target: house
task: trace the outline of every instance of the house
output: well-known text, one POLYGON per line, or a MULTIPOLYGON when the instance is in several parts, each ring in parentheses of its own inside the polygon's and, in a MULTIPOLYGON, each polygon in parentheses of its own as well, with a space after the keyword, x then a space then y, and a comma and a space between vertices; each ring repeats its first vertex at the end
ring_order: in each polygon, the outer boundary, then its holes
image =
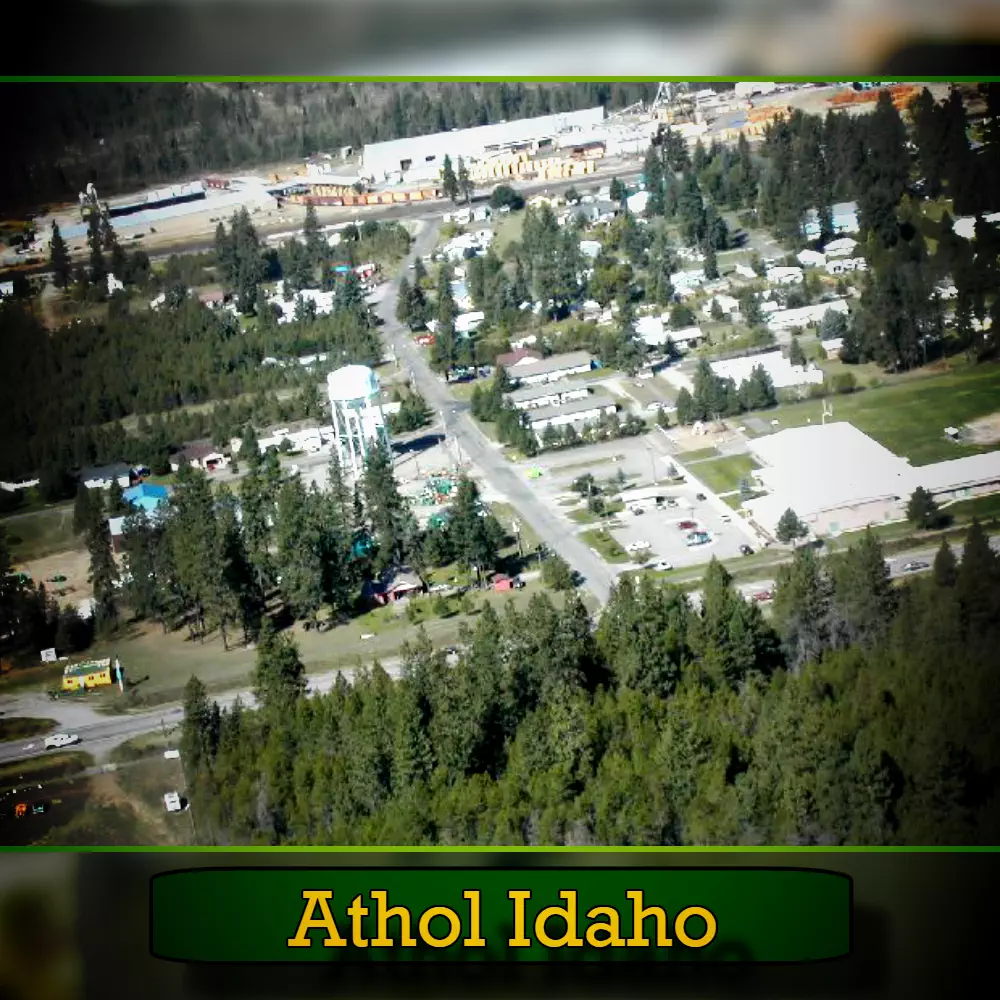
POLYGON ((828 359, 837 359, 843 346, 843 338, 834 338, 829 340, 821 341, 821 346, 825 353, 828 359))
POLYGON ((581 424, 598 420, 602 415, 614 413, 617 408, 613 399, 603 393, 588 394, 586 398, 568 402, 560 406, 550 406, 527 411, 528 426, 539 436, 549 426, 559 427, 569 424, 581 424))
POLYGON ((710 317, 713 311, 713 305, 717 303, 724 316, 731 317, 739 312, 739 301, 732 296, 724 295, 717 295, 703 305, 702 312, 706 317, 710 317))
POLYGON ((843 258, 831 260, 826 263, 826 270, 828 274, 834 275, 852 271, 866 271, 868 266, 867 261, 864 257, 857 257, 853 258, 843 258))
POLYGON ((705 273, 703 269, 680 270, 671 276, 671 283, 675 290, 688 289, 693 289, 701 285, 705 282, 705 273))
MULTIPOLYGON (((857 203, 853 202, 835 203, 831 208, 832 224, 834 233, 838 234, 858 232, 860 228, 857 203)), ((821 233, 817 209, 808 209, 802 228, 803 234, 809 239, 817 239, 821 233)))
POLYGON ((385 605, 426 591, 426 585, 419 575, 409 567, 399 567, 387 571, 379 581, 369 581, 365 586, 365 595, 380 605, 385 605))
POLYGON ((521 346, 508 353, 498 355, 495 360, 497 366, 509 369, 519 365, 523 362, 530 362, 543 360, 543 356, 540 351, 530 348, 521 346))
POLYGON ((826 258, 825 254, 814 250, 806 249, 801 251, 797 254, 797 258, 804 267, 823 267, 826 263, 826 258))
POLYGON ((589 395, 589 387, 585 384, 580 384, 569 382, 552 382, 547 384, 531 385, 511 391, 507 397, 517 410, 527 410, 561 406, 568 402, 586 399, 589 395))
POLYGON ((661 347, 666 343, 667 335, 665 331, 663 318, 658 316, 644 316, 636 320, 635 327, 635 332, 638 338, 642 340, 648 347, 661 347))
POLYGON ((601 251, 602 245, 599 241, 593 240, 581 240, 579 246, 581 253, 590 259, 596 259, 601 251))
POLYGON ((824 248, 824 254, 828 259, 832 258, 843 257, 853 254, 854 249, 857 245, 857 241, 849 237, 845 237, 828 242, 824 248))
POLYGON ((804 281, 804 273, 802 267, 772 267, 767 269, 766 274, 766 280, 771 284, 785 285, 800 284, 804 281))
POLYGON ((170 492, 166 487, 154 484, 142 483, 124 490, 123 497, 125 501, 134 507, 150 513, 168 502, 170 492))
POLYGON ((767 318, 767 325, 773 331, 786 330, 796 327, 804 327, 821 322, 827 312, 832 311, 847 315, 849 310, 846 300, 838 299, 832 301, 793 309, 779 310, 772 312, 767 318))
POLYGON ((531 362, 516 363, 512 366, 504 365, 510 377, 525 385, 557 381, 570 375, 586 373, 594 368, 594 357, 586 351, 574 351, 531 362))
POLYGON ((649 193, 646 191, 639 191, 626 199, 626 204, 629 211, 634 214, 640 215, 645 212, 649 198, 649 193))
POLYGON ((224 467, 229 464, 229 459, 209 443, 195 443, 185 447, 178 452, 170 456, 170 466, 172 471, 177 472, 184 463, 196 468, 212 472, 217 468, 224 467))
POLYGON ((745 357, 733 358, 712 363, 711 368, 716 375, 723 379, 732 379, 737 388, 750 378, 754 368, 761 367, 769 375, 775 389, 790 388, 801 385, 823 383, 824 375, 822 370, 811 364, 804 367, 793 365, 779 350, 745 357))
POLYGON ((109 489, 113 481, 117 481, 120 486, 124 489, 129 487, 135 477, 133 469, 125 463, 117 463, 110 465, 83 469, 78 477, 85 487, 89 489, 109 489))
POLYGON ((220 307, 225 303, 226 295, 224 291, 220 290, 209 290, 199 294, 198 298, 200 303, 209 308, 216 309, 220 307))
POLYGON ((681 329, 668 331, 669 338, 679 350, 684 351, 697 346, 704 338, 704 334, 697 325, 681 328, 681 329))
POLYGON ((463 337, 467 337, 471 332, 475 331, 484 320, 486 315, 481 311, 475 311, 461 314, 455 317, 454 324, 454 328, 456 335, 463 337))

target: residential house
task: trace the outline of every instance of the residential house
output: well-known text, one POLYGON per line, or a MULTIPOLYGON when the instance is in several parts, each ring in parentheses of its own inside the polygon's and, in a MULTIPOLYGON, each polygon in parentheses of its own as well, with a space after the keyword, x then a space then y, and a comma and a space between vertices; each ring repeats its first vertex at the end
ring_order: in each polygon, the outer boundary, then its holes
POLYGON ((735 264, 735 270, 736 274, 743 278, 750 280, 757 278, 757 275, 753 268, 748 265, 740 264, 735 264))
POLYGON ((828 274, 833 275, 854 271, 865 271, 868 267, 867 260, 863 257, 856 257, 852 258, 842 258, 830 260, 826 263, 826 270, 828 274))
POLYGON ((182 464, 187 464, 194 468, 212 472, 229 464, 229 459, 210 443, 202 442, 188 445, 170 456, 170 467, 173 472, 178 472, 182 464))
POLYGON ((827 312, 832 311, 847 315, 849 310, 846 300, 838 299, 832 301, 793 309, 779 310, 772 313, 767 318, 767 325, 772 331, 787 330, 796 327, 804 327, 821 322, 827 312))
POLYGON ((124 463, 116 463, 109 465, 84 469, 79 475, 79 479, 87 489, 109 489, 113 481, 117 481, 120 486, 124 489, 129 487, 135 477, 133 468, 124 463))
POLYGON ((804 267, 822 267, 827 263, 825 254, 814 250, 804 249, 797 254, 797 258, 804 267))
POLYGON ((569 424, 579 425, 599 419, 602 415, 614 413, 617 408, 613 398, 596 392, 586 398, 568 402, 563 405, 555 407, 544 407, 527 411, 527 417, 530 428, 540 437, 543 431, 549 426, 559 427, 569 424))
POLYGON ((852 255, 857 244, 857 241, 849 237, 844 237, 832 241, 826 244, 824 248, 824 253, 828 260, 831 258, 843 257, 852 255))
MULTIPOLYGON (((833 231, 837 234, 852 233, 858 232, 860 228, 857 203, 853 202, 835 203, 831 209, 833 231)), ((808 209, 802 228, 803 234, 809 239, 817 239, 821 233, 817 209, 808 209)))
POLYGON ((766 280, 771 284, 785 285, 800 284, 804 281, 804 273, 802 267, 772 267, 767 269, 766 274, 766 280))
POLYGON ((724 316, 731 318, 735 315, 739 313, 739 302, 736 298, 726 295, 717 295, 703 305, 702 310, 703 314, 707 317, 711 317, 713 310, 713 304, 718 304, 724 316))
POLYGON ((684 351, 698 346, 704 339, 704 335, 700 328, 696 324, 682 329, 668 331, 668 337, 679 350, 684 351))
POLYGON ((364 595, 380 605, 386 605, 411 596, 422 593, 426 590, 426 585, 419 575, 409 567, 397 567, 386 571, 380 580, 367 582, 364 588, 364 595))
MULTIPOLYGON (((527 363, 542 360, 543 356, 541 352, 535 349, 523 346, 519 346, 514 350, 507 353, 498 355, 495 360, 497 366, 507 369, 511 369, 519 365, 523 362, 527 363)), ((513 373, 510 374, 514 377, 513 373)))

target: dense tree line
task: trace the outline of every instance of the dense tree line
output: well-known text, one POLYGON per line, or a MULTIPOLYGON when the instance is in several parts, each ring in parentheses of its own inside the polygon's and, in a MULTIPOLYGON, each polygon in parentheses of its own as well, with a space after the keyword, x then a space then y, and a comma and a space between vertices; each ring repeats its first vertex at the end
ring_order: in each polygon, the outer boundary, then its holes
MULTIPOLYGON (((187 283, 206 261, 168 260, 160 308, 130 312, 128 296, 116 291, 122 307, 110 309, 105 320, 80 320, 49 335, 29 302, 11 299, 0 304, 0 356, 6 394, 0 450, 0 475, 16 479, 36 470, 53 479, 92 461, 133 460, 162 464, 163 448, 162 433, 146 446, 127 450, 124 432, 115 423, 128 416, 160 414, 194 404, 305 384, 305 371, 261 365, 265 357, 292 358, 309 353, 327 353, 329 368, 351 363, 374 365, 382 356, 375 321, 356 276, 352 272, 335 282, 334 311, 324 317, 307 308, 297 309, 293 322, 279 323, 260 283, 281 276, 281 262, 269 259, 244 209, 217 229, 215 262, 240 311, 253 319, 247 323, 229 311, 209 309, 188 293, 187 283)), ((398 256, 409 248, 410 236, 400 225, 371 222, 348 230, 339 248, 317 243, 312 232, 306 234, 311 271, 299 287, 316 287, 316 268, 331 276, 333 262, 362 254, 398 256)), ((301 409, 313 412, 319 409, 312 375, 301 409)), ((93 258, 103 257, 99 236, 95 236, 93 258)))
MULTIPOLYGON (((312 622, 325 616, 337 622, 369 607, 365 584, 378 583, 385 571, 407 565, 421 572, 453 563, 485 574, 497 565, 507 534, 482 504, 475 484, 463 479, 441 523, 421 531, 393 476, 391 455, 383 448, 373 450, 354 489, 347 482, 335 452, 331 457, 326 488, 307 487, 297 475, 287 475, 273 450, 261 456, 251 428, 246 431, 240 456, 247 469, 235 494, 224 485, 214 491, 205 473, 182 466, 167 508, 153 517, 137 511, 125 518, 122 592, 108 596, 109 614, 117 614, 116 600, 129 608, 136 617, 161 623, 165 631, 185 627, 199 640, 218 629, 227 647, 233 640, 253 641, 271 614, 312 622)), ((90 534, 92 575, 97 580, 103 558, 100 535, 90 534)))
POLYGON ((103 197, 149 184, 214 171, 292 160, 344 147, 594 106, 621 107, 654 96, 656 84, 595 82, 554 84, 522 83, 304 83, 219 84, 215 83, 63 85, 58 90, 34 85, 13 85, 8 95, 10 111, 5 127, 9 153, 0 164, 0 186, 7 207, 22 208, 42 202, 72 200, 92 180, 103 197))
POLYGON ((458 662, 451 668, 422 634, 405 652, 401 679, 393 683, 378 663, 322 696, 304 697, 303 667, 290 640, 267 635, 257 659, 257 710, 218 710, 196 679, 187 686, 183 755, 202 840, 209 843, 403 845, 990 844, 998 835, 996 704, 999 678, 993 664, 1000 609, 1000 568, 980 529, 972 527, 960 564, 944 545, 932 575, 897 589, 890 583, 879 543, 870 535, 842 554, 821 560, 812 549, 800 550, 778 580, 773 625, 737 593, 721 564, 710 564, 697 611, 679 589, 647 579, 622 578, 595 629, 574 592, 561 601, 537 594, 524 609, 485 610, 463 637, 458 662))
POLYGON ((693 393, 684 388, 679 391, 676 403, 678 423, 685 424, 716 419, 727 416, 735 416, 747 411, 765 409, 776 405, 777 399, 772 379, 762 365, 755 366, 746 380, 738 386, 732 378, 724 378, 715 374, 709 362, 701 358, 693 376, 693 393))

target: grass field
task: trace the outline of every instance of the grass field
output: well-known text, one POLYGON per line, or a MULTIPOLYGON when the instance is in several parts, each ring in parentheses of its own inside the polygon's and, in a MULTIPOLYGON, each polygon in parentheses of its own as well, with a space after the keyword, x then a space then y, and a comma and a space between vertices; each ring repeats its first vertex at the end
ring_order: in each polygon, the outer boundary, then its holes
POLYGON ((624 563, 629 561, 629 557, 624 549, 612 535, 606 529, 591 529, 580 533, 580 539, 599 553, 601 557, 610 563, 624 563))
POLYGON ((21 515, 14 515, 1 521, 13 558, 17 561, 29 561, 78 547, 79 541, 73 531, 73 505, 69 504, 36 511, 21 515))
POLYGON ((758 466, 749 455, 733 455, 699 463, 692 468, 692 474, 702 481, 709 489, 718 494, 739 491, 741 479, 749 479, 751 471, 758 466))
MULTIPOLYGON (((931 377, 914 379, 832 399, 835 420, 848 421, 898 455, 906 457, 916 466, 957 458, 990 450, 951 442, 944 438, 943 429, 948 426, 960 427, 968 421, 996 412, 1000 407, 1000 362, 974 366, 956 366, 953 371, 931 377)), ((780 406, 769 413, 780 422, 780 428, 800 426, 821 420, 822 404, 818 399, 780 406)))
POLYGON ((494 246, 497 254, 501 255, 506 246, 513 242, 521 240, 524 221, 524 211, 512 212, 495 226, 494 246))
POLYGON ((57 724, 54 720, 48 719, 17 717, 0 717, 0 742, 14 740, 20 740, 48 733, 55 729, 57 724))

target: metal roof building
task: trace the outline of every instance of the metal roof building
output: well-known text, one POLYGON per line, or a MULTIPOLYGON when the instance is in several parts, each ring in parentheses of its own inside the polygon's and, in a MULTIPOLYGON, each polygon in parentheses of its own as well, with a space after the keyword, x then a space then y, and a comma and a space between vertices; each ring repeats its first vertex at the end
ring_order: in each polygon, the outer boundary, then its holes
POLYGON ((752 475, 769 494, 743 504, 757 524, 772 534, 783 512, 789 507, 818 534, 832 534, 904 518, 907 500, 918 486, 924 487, 940 502, 1000 490, 1000 450, 915 468, 848 422, 839 422, 793 428, 750 441, 750 451, 762 465, 752 475))
POLYGON ((369 144, 364 147, 362 159, 364 175, 381 179, 396 173, 440 168, 446 155, 450 156, 453 162, 460 156, 466 159, 481 159, 515 147, 552 139, 572 130, 589 130, 604 121, 605 111, 603 105, 593 108, 464 129, 369 144))

